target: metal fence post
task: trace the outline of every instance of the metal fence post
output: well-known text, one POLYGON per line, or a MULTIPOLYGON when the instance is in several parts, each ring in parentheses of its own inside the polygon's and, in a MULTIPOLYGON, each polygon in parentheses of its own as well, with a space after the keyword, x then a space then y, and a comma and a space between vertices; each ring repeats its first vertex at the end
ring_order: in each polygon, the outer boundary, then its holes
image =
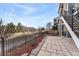
POLYGON ((4 56, 5 55, 4 48, 4 38, 2 36, 2 55, 4 56))
POLYGON ((25 45, 26 43, 26 34, 25 36, 25 45))

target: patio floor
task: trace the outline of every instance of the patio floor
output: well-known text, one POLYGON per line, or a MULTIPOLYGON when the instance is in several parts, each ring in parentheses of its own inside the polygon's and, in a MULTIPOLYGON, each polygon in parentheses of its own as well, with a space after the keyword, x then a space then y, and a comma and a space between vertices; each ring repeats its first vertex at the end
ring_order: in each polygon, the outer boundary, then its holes
POLYGON ((43 45, 41 49, 37 55, 38 56, 79 56, 79 49, 76 48, 74 41, 70 38, 57 36, 46 36, 45 39, 46 39, 44 44, 43 45))

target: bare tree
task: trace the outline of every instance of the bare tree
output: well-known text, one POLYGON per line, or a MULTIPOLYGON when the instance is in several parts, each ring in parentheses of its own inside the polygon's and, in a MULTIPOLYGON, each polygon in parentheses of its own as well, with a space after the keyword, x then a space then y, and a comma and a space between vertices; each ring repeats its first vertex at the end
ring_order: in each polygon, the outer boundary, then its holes
POLYGON ((52 25, 52 24, 53 23, 49 22, 47 24, 47 28, 50 32, 52 25))

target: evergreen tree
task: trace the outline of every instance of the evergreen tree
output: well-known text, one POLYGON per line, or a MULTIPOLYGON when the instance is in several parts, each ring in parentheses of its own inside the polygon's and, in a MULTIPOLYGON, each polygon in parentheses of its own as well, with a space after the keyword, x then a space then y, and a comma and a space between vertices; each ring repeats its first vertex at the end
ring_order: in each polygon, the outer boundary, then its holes
POLYGON ((3 27, 3 22, 1 17, 0 22, 0 35, 2 33, 3 27))
POLYGON ((14 33, 15 31, 15 25, 12 23, 8 23, 7 26, 7 32, 10 33, 14 33))
POLYGON ((22 23, 21 25, 20 21, 16 27, 16 32, 18 32, 23 31, 22 27, 22 23))

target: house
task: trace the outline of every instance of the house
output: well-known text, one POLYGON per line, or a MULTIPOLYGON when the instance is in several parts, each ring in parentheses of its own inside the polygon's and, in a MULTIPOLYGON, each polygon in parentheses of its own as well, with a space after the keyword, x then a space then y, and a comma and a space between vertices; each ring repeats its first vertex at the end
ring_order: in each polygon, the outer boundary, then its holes
POLYGON ((74 41, 78 49, 79 47, 79 4, 77 3, 60 3, 58 11, 59 15, 59 19, 58 17, 59 21, 58 26, 59 24, 58 29, 61 36, 63 35, 63 33, 67 34, 64 36, 69 36, 70 35, 74 41))

